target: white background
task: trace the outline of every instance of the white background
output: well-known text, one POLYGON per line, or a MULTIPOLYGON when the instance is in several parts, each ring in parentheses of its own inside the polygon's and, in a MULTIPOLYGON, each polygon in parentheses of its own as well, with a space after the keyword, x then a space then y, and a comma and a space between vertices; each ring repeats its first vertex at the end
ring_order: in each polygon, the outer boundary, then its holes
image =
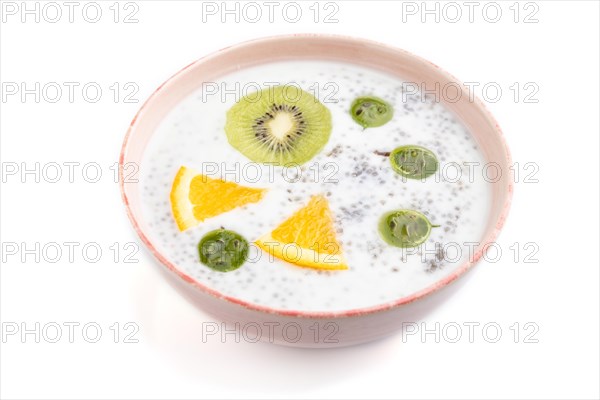
POLYGON ((138 23, 123 23, 124 9, 115 24, 112 2, 100 2, 104 14, 98 23, 85 22, 81 13, 83 2, 75 9, 73 24, 68 21, 67 8, 59 2, 64 15, 58 23, 34 22, 35 16, 3 15, 0 49, 2 83, 79 82, 73 103, 68 101, 66 89, 58 103, 16 95, 3 98, 1 105, 1 156, 4 172, 12 163, 95 162, 102 166, 103 177, 95 184, 82 179, 80 165, 71 184, 65 176, 57 183, 35 182, 35 176, 8 176, 2 184, 1 231, 2 243, 97 242, 104 251, 99 263, 85 262, 78 247, 72 264, 66 255, 57 263, 5 254, 1 270, 1 318, 3 327, 68 322, 100 324, 104 336, 96 343, 87 343, 77 329, 73 344, 64 336, 57 344, 18 334, 2 336, 0 385, 2 398, 201 398, 205 397, 424 398, 599 398, 599 354, 598 161, 599 139, 599 5, 596 1, 576 2, 540 1, 526 9, 524 3, 498 2, 503 14, 498 23, 485 21, 481 2, 470 23, 466 6, 458 1, 463 17, 456 23, 406 14, 402 2, 337 1, 336 23, 314 22, 313 1, 299 3, 304 14, 296 24, 286 21, 277 7, 272 24, 265 15, 259 23, 220 21, 220 15, 203 18, 201 2, 136 1, 138 23), (490 344, 478 330, 469 344, 466 327, 458 344, 432 336, 396 336, 366 345, 334 350, 303 350, 217 339, 201 342, 202 323, 214 320, 190 304, 166 283, 143 247, 135 256, 139 263, 123 263, 123 248, 115 264, 111 244, 139 243, 125 215, 111 166, 117 161, 124 134, 138 108, 157 86, 185 65, 216 50, 251 38, 298 32, 333 33, 369 38, 408 50, 438 64, 464 82, 497 83, 503 90, 502 98, 488 106, 503 128, 515 162, 538 164, 537 183, 517 182, 512 209, 499 241, 504 253, 499 263, 481 262, 456 293, 417 322, 431 329, 436 323, 495 322, 503 329, 499 342, 490 344), (137 323, 136 343, 113 343, 113 323, 137 323), (110 85, 138 84, 137 103, 125 103, 123 91, 115 103, 110 85), (96 104, 82 98, 81 87, 88 82, 98 82, 104 93, 96 104), (533 337, 538 343, 525 343, 523 325, 529 321, 540 329, 533 337), (524 84, 537 84, 536 103, 525 102, 524 84), (537 244, 536 264, 524 262, 528 241, 537 244), (524 23, 525 16, 537 8, 535 23, 524 23), (510 245, 522 248, 515 263, 510 245), (515 344, 513 323, 519 323, 520 336, 515 344), (517 100, 511 87, 516 81, 521 89, 517 100), (515 7, 521 11, 515 23, 515 7))

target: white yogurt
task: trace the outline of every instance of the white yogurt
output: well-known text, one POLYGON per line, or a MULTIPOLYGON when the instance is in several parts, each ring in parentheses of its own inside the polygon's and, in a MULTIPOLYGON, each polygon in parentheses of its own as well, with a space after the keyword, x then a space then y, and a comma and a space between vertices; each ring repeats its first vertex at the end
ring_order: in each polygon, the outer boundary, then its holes
POLYGON ((450 273, 469 257, 469 243, 481 240, 488 217, 492 186, 483 179, 480 166, 473 175, 464 163, 486 163, 479 148, 467 129, 441 104, 417 95, 407 95, 402 89, 403 81, 397 77, 354 65, 319 61, 269 63, 235 72, 208 86, 219 93, 210 95, 200 89, 178 104, 161 123, 147 148, 140 170, 144 216, 150 227, 149 236, 160 252, 185 273, 219 292, 258 305, 295 311, 342 311, 388 303, 427 287, 450 273), (274 82, 285 84, 293 82, 320 99, 331 110, 333 129, 327 146, 301 169, 263 166, 257 181, 257 167, 228 144, 224 129, 227 110, 242 96, 274 82), (255 247, 251 247, 250 260, 235 272, 223 273, 214 271, 199 263, 197 244, 204 234, 221 226, 235 231, 251 241, 269 232, 305 204, 315 194, 326 195, 335 218, 338 237, 349 266, 348 270, 328 272, 299 267, 270 257, 255 247), (263 200, 212 218, 185 232, 179 232, 171 214, 169 195, 172 181, 179 167, 184 165, 208 174, 248 186, 270 189, 263 200), (389 246, 378 235, 378 220, 384 212, 402 208, 414 209, 427 215, 431 222, 438 225, 420 251, 389 246), (388 158, 375 154, 374 151, 388 151, 405 144, 417 144, 431 149, 438 156, 442 173, 425 180, 404 180, 392 170, 388 158), (364 95, 373 95, 384 99, 394 106, 394 118, 384 126, 365 130, 353 121, 348 111, 354 98, 364 95), (446 250, 446 257, 436 250, 436 244, 446 250), (459 180, 455 179, 457 165, 461 166, 459 180))

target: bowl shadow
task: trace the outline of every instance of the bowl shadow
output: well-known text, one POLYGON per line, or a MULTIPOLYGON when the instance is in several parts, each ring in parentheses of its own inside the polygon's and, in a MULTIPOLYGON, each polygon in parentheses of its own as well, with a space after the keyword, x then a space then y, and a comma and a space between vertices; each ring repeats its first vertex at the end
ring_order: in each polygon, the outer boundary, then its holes
MULTIPOLYGON (((391 335, 369 342, 345 347, 323 348, 301 348, 277 345, 266 342, 248 342, 230 327, 224 337, 220 335, 206 336, 206 323, 223 330, 220 322, 203 309, 202 305, 194 295, 198 289, 191 287, 150 257, 144 257, 146 261, 142 277, 135 277, 132 293, 137 308, 138 320, 143 330, 143 335, 174 368, 200 383, 206 381, 236 393, 243 393, 249 390, 264 393, 311 392, 316 386, 329 385, 333 382, 349 379, 397 355, 399 349, 407 344, 402 327, 391 335), (167 307, 171 302, 177 307, 167 307), (198 318, 189 317, 198 314, 198 318), (311 382, 303 386, 302 382, 311 382)), ((474 275, 466 272, 462 278, 419 300, 402 306, 400 317, 407 323, 417 323, 450 298, 474 275)))

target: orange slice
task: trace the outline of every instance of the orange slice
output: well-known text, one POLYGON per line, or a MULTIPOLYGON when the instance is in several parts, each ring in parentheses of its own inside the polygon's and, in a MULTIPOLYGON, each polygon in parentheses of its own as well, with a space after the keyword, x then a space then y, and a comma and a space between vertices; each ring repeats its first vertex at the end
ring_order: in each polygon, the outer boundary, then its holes
POLYGON ((307 205, 299 210, 270 233, 261 237, 255 242, 261 249, 276 257, 300 266, 326 270, 349 269, 342 254, 340 245, 336 238, 333 217, 329 207, 327 199, 322 196, 313 196, 307 205))
POLYGON ((172 211, 180 232, 197 225, 205 219, 213 217, 249 203, 254 203, 261 200, 266 190, 247 187, 235 183, 209 177, 198 173, 191 169, 181 166, 173 182, 170 197, 172 211))

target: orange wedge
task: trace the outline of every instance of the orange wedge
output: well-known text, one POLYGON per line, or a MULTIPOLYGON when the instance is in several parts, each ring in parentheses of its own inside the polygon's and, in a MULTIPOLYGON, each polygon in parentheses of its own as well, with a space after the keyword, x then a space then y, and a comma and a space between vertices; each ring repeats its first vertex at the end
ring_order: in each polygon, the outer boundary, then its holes
POLYGON ((254 203, 261 200, 266 190, 247 187, 235 183, 209 177, 198 173, 191 169, 181 166, 173 182, 170 197, 172 211, 179 230, 183 231, 197 225, 205 219, 213 217, 249 203, 254 203))
POLYGON ((313 196, 307 205, 299 210, 270 233, 265 235, 255 242, 263 250, 276 257, 296 265, 324 270, 334 270, 349 269, 342 254, 341 247, 336 238, 333 217, 329 207, 327 199, 322 196, 313 196))

